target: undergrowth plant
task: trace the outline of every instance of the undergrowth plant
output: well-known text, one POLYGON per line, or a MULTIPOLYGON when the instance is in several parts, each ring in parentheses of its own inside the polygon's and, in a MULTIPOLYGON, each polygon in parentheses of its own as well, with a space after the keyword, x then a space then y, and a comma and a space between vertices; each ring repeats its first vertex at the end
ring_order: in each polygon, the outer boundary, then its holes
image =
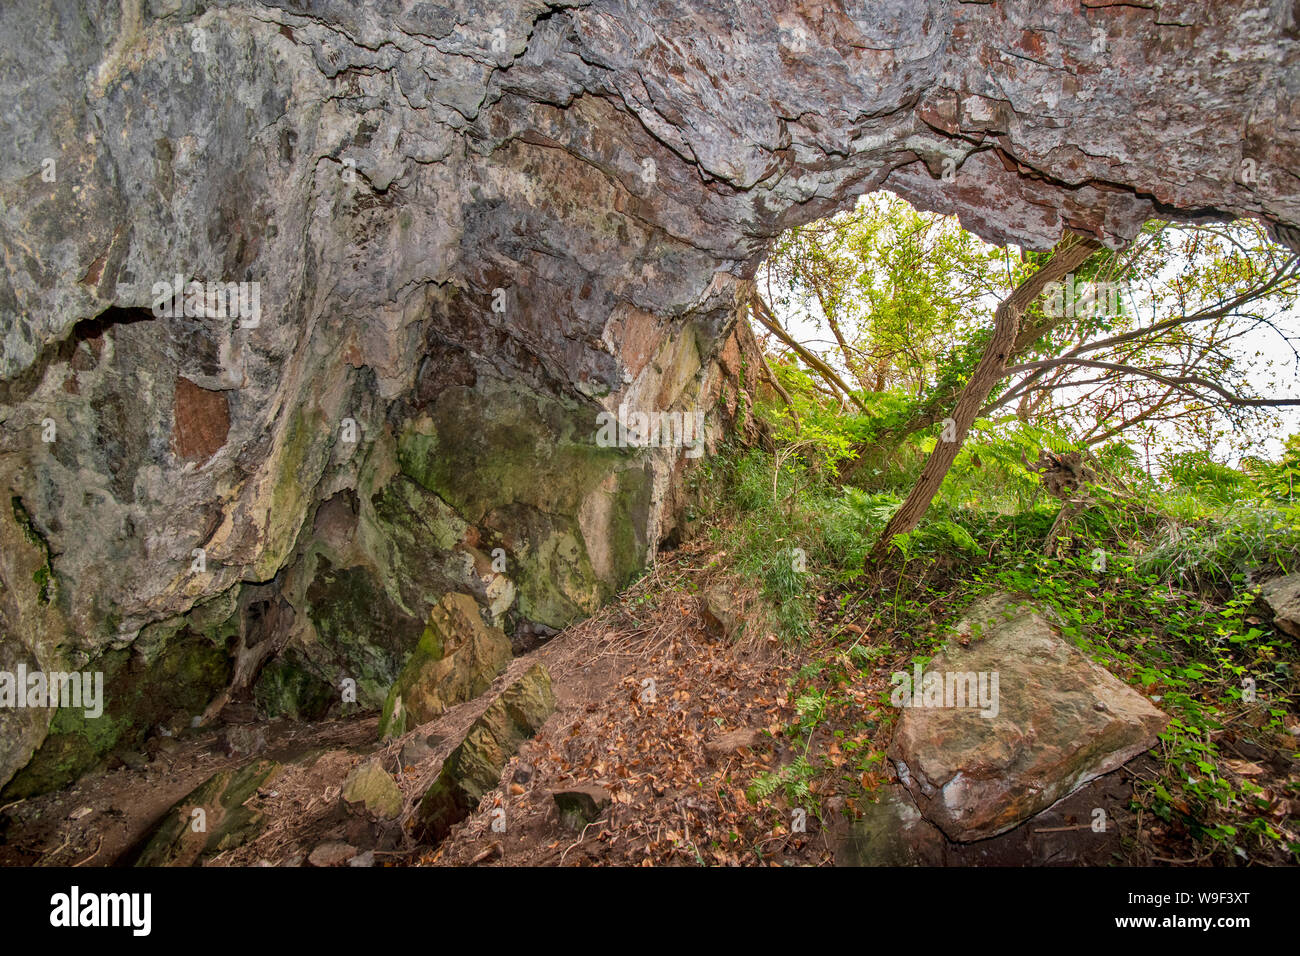
POLYGON ((786 765, 752 779, 746 792, 757 803, 780 794, 787 804, 820 814, 820 777, 868 794, 886 778, 883 751, 895 713, 881 694, 867 695, 861 689, 887 671, 930 662, 969 603, 998 590, 1030 597, 1083 652, 1156 702, 1171 718, 1154 753, 1158 768, 1135 786, 1133 812, 1194 841, 1197 860, 1300 860, 1300 843, 1285 810, 1300 794, 1291 780, 1273 781, 1240 753, 1272 752, 1281 760, 1296 760, 1297 643, 1272 627, 1257 598, 1260 580, 1300 568, 1300 508, 1266 494, 1252 501, 1225 495, 1225 489, 1259 488, 1258 483, 1237 483, 1210 469, 1208 482, 1197 477, 1194 460, 1175 482, 1130 487, 1127 495, 1103 486, 1091 490, 1088 505, 1063 527, 1054 557, 1042 548, 1061 503, 1025 488, 1017 506, 998 476, 1012 461, 1014 441, 977 469, 968 464, 961 491, 945 493, 917 529, 896 539, 886 568, 868 568, 865 556, 900 499, 895 494, 841 484, 812 458, 731 447, 702 467, 695 477, 713 541, 729 570, 750 579, 773 608, 785 642, 806 647, 809 661, 791 688, 798 718, 784 733, 796 746, 786 765))

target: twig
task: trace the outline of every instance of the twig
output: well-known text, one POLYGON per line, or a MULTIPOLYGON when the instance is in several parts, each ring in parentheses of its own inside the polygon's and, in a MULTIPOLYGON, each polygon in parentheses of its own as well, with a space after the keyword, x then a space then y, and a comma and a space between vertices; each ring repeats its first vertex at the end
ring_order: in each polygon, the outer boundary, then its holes
POLYGON ((562 852, 559 863, 562 865, 568 852, 583 842, 587 829, 596 824, 606 822, 602 819, 590 822, 584 826, 577 841, 570 845, 562 852))
POLYGON ((1033 833, 1051 833, 1073 831, 1088 829, 1091 827, 1091 824, 1079 824, 1079 825, 1048 828, 1034 828, 1033 833))
POLYGON ((89 862, 99 853, 102 848, 103 842, 103 837, 102 833, 98 835, 96 849, 92 854, 81 861, 72 865, 75 867, 79 867, 89 862))
POLYGON ((485 861, 496 855, 504 856, 504 850, 502 844, 498 841, 494 841, 490 846, 475 856, 471 861, 471 865, 475 865, 485 861))

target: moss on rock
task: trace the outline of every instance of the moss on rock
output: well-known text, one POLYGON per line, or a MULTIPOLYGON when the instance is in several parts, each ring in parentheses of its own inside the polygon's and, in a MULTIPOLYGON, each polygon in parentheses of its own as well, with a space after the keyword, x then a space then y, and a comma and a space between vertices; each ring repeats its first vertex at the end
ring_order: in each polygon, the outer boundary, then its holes
POLYGON ((473 598, 463 594, 449 594, 431 611, 429 621, 414 652, 390 690, 385 702, 379 728, 381 736, 401 735, 408 729, 437 717, 453 704, 473 699, 483 693, 511 659, 511 644, 502 630, 485 626, 473 598))
POLYGON ((266 822, 263 814, 246 806, 247 801, 279 772, 281 765, 272 760, 260 760, 237 769, 223 771, 214 775, 171 807, 135 856, 134 865, 145 867, 195 865, 205 856, 240 846, 254 836, 266 822), (195 819, 203 819, 201 830, 194 826, 195 819))
POLYGON ((379 708, 407 658, 420 639, 424 623, 410 615, 394 602, 367 567, 336 568, 323 555, 318 560, 313 579, 306 592, 308 612, 316 631, 316 641, 303 651, 312 673, 332 686, 345 677, 357 681, 357 704, 367 708, 379 708))
POLYGON ((449 556, 466 534, 468 525, 447 503, 412 480, 399 474, 393 477, 371 496, 363 512, 361 527, 362 547, 379 568, 392 596, 410 610, 421 615, 449 590, 459 590, 465 583, 450 571, 449 556))
POLYGON ((48 735, 27 765, 14 776, 2 793, 5 798, 27 797, 66 786, 110 755, 140 747, 151 729, 161 723, 187 723, 191 717, 201 714, 210 701, 228 685, 233 665, 225 649, 186 628, 165 641, 152 660, 132 649, 110 650, 81 670, 85 672, 104 672, 103 714, 89 718, 84 708, 59 708, 53 717, 48 735))
POLYGON ((311 666, 295 648, 263 667, 253 689, 254 699, 262 716, 269 718, 283 717, 296 720, 312 721, 322 719, 327 715, 332 704, 340 698, 334 686, 313 672, 311 666))
POLYGON ((509 384, 481 377, 475 385, 447 388, 425 415, 407 421, 398 435, 396 457, 401 473, 485 534, 496 535, 509 556, 507 573, 516 586, 520 615, 548 626, 562 627, 593 612, 643 566, 646 555, 645 527, 651 508, 652 476, 635 451, 598 447, 596 408, 543 395, 509 384))
POLYGON ((438 776, 422 798, 417 814, 417 831, 422 838, 433 843, 440 842, 455 824, 469 815, 488 791, 496 787, 506 763, 524 740, 533 737, 557 706, 548 673, 542 665, 534 664, 521 678, 505 690, 471 726, 462 742, 447 758, 438 776))

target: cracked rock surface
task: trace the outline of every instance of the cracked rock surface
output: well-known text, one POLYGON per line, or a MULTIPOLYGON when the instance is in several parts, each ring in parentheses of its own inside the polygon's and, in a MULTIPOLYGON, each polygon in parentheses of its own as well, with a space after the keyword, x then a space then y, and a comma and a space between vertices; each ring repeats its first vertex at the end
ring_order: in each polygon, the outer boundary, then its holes
POLYGON ((955 630, 961 642, 933 658, 922 678, 896 687, 905 706, 887 753, 921 813, 954 841, 974 841, 1001 834, 1154 746, 1169 718, 1144 697, 1085 656, 1031 606, 999 594, 976 604, 955 630))
MULTIPOLYGON (((530 0, 264 0, 10 0, 0 14, 0 461, 0 666, 143 673, 162 660, 193 687, 228 681, 218 703, 301 717, 334 706, 340 680, 353 681, 358 705, 377 709, 445 593, 472 594, 490 626, 554 628, 590 613, 642 565, 672 526, 682 450, 600 448, 593 439, 600 411, 689 412, 716 396, 719 356, 769 238, 886 186, 922 207, 956 213, 985 239, 1047 248, 1065 227, 1120 243, 1147 218, 1262 217, 1292 246, 1300 234, 1300 119, 1296 8, 1287 2, 969 3, 950 0, 839 0, 818 4, 607 0, 571 3, 530 0), (153 307, 180 286, 181 314, 159 318, 153 307), (103 667, 106 654, 131 654, 130 666, 103 667), (243 282, 242 314, 224 305, 243 282)), ((109 686, 105 720, 89 728, 37 708, 0 711, 0 776, 29 793, 65 782, 148 731, 131 688, 109 686)), ((205 710, 188 701, 173 717, 184 724, 205 710)))

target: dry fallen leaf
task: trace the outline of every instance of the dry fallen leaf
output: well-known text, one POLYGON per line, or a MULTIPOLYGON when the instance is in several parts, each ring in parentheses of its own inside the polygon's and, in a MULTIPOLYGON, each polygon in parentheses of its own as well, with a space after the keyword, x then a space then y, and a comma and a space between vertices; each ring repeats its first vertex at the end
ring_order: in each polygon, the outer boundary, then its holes
POLYGON ((1244 760, 1227 759, 1225 762, 1231 770, 1243 776, 1254 776, 1262 774, 1266 771, 1256 763, 1244 760))

